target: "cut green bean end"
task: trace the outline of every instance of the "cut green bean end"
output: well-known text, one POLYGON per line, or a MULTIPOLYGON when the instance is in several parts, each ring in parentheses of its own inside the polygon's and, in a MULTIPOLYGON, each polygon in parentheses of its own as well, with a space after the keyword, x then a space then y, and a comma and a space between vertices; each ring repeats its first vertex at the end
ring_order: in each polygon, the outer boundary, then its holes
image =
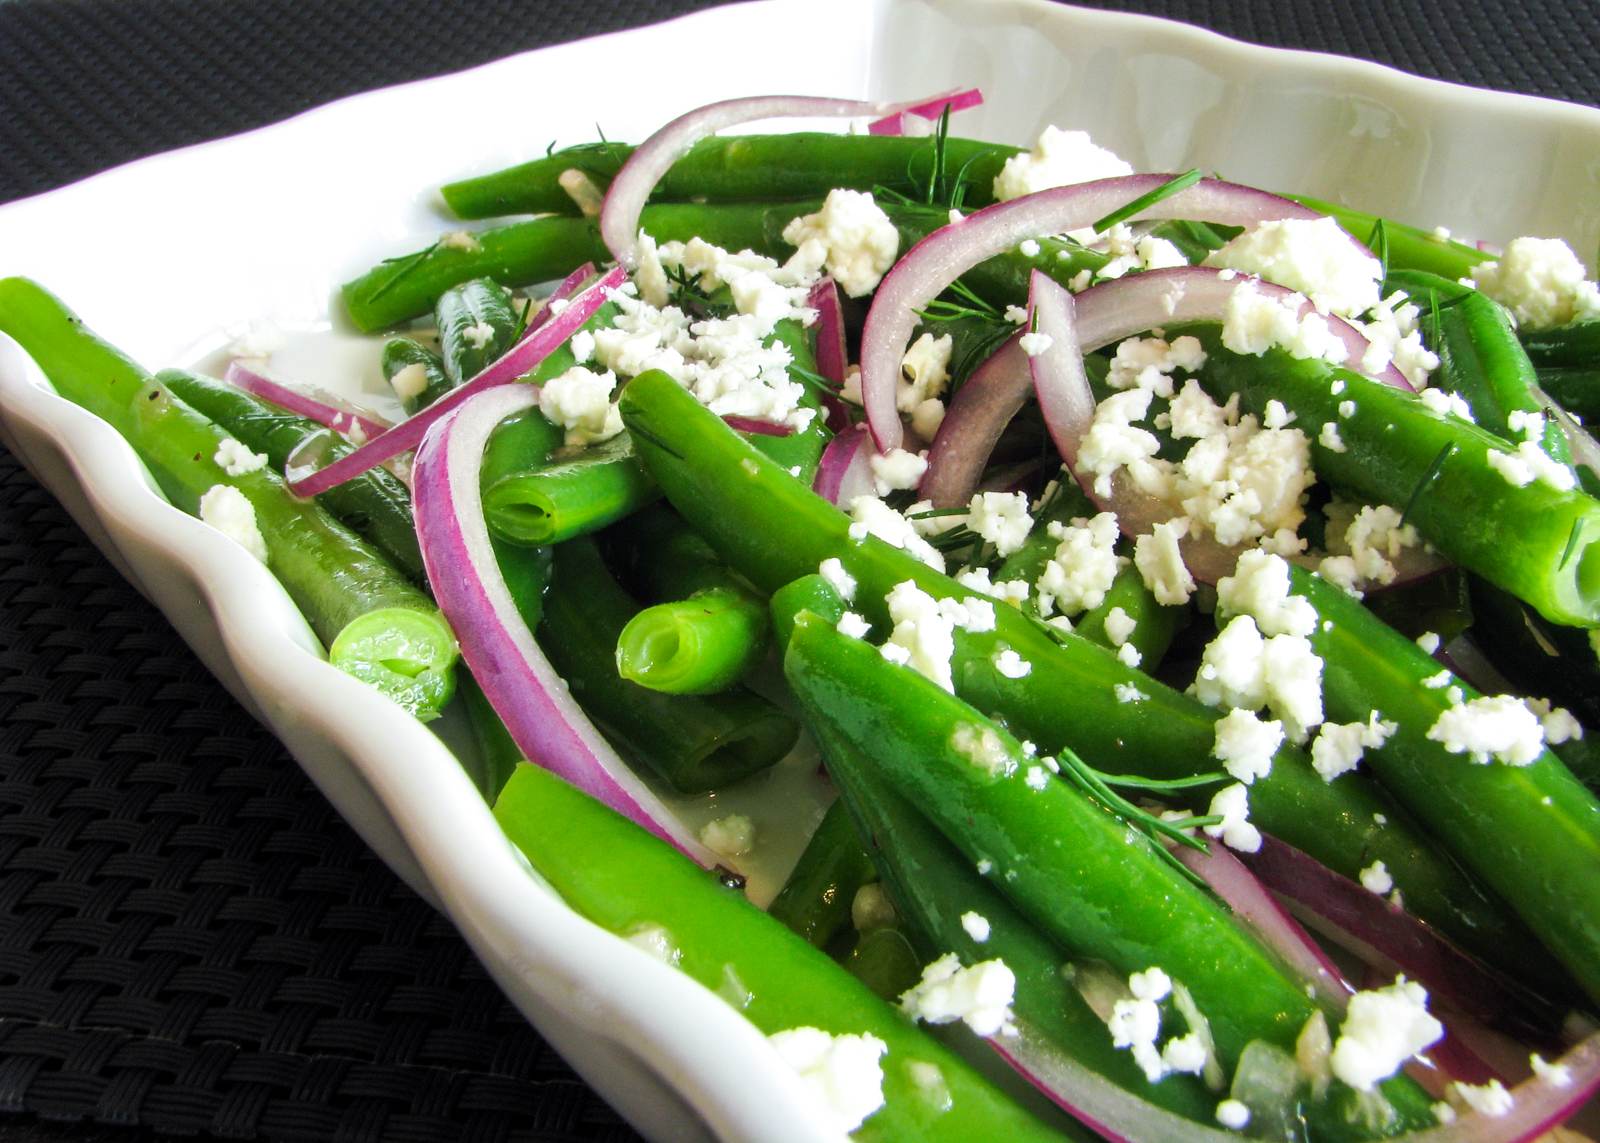
POLYGON ((403 608, 385 608, 365 613, 348 624, 334 640, 328 654, 332 664, 391 698, 419 720, 428 721, 438 716, 455 691, 454 667, 458 654, 453 634, 440 616, 403 608))

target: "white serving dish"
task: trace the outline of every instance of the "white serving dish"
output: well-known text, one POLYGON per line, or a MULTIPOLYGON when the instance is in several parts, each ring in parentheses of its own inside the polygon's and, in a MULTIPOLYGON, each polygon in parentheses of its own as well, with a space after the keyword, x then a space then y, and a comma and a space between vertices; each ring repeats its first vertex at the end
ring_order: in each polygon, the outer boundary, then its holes
MULTIPOLYGON (((1045 122, 1084 128, 1143 170, 1201 166, 1240 181, 1304 191, 1496 242, 1524 233, 1562 236, 1588 252, 1600 237, 1600 112, 1551 101, 1458 88, 1346 59, 1248 46, 1176 23, 1023 0, 767 0, 510 58, 469 72, 350 98, 269 128, 136 162, 46 195, 0 207, 0 274, 32 275, 66 298, 99 333, 151 367, 193 362, 263 316, 293 329, 326 321, 339 281, 446 228, 431 187, 537 153, 552 138, 566 144, 591 139, 597 119, 611 138, 638 139, 670 115, 715 98, 776 91, 894 98, 976 83, 989 101, 960 121, 962 133, 1026 143, 1045 122), (751 50, 782 39, 783 51, 751 50)), ((317 658, 315 640, 276 582, 239 547, 159 499, 130 450, 108 426, 52 394, 26 355, 0 335, 0 437, 62 501, 103 551, 169 618, 231 692, 276 733, 345 817, 395 870, 450 916, 503 987, 566 1057, 644 1133, 656 1139, 824 1139, 828 1133, 796 1083, 743 1018, 706 990, 567 910, 501 837, 473 783, 434 736, 317 658)))

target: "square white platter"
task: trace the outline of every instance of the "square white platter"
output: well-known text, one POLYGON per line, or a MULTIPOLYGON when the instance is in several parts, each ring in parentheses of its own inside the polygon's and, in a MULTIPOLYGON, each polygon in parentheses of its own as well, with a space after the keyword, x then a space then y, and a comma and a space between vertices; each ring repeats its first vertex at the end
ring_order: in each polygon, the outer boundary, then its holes
MULTIPOLYGON (((417 248, 449 226, 433 187, 593 136, 597 121, 611 138, 637 140, 675 114, 713 99, 778 92, 892 99, 977 84, 988 102, 960 119, 960 133, 1024 144, 1046 123, 1085 129, 1142 170, 1206 169, 1272 189, 1293 189, 1498 243, 1522 233, 1565 237, 1582 253, 1600 241, 1600 111, 1455 87, 1340 58, 1248 46, 1176 23, 1024 0, 765 0, 509 58, 468 72, 353 97, 261 130, 133 163, 60 190, 0 208, 0 274, 34 276, 64 298, 103 336, 151 368, 192 362, 260 319, 310 329, 334 316, 336 285, 381 258, 417 248)), ((712 993, 572 913, 540 883, 500 834, 474 785, 441 742, 377 695, 324 664, 304 622, 265 570, 231 542, 168 506, 152 489, 134 455, 109 427, 54 395, 26 355, 0 336, 0 439, 59 497, 97 544, 166 615, 231 692, 277 734, 333 803, 384 859, 452 919, 507 992, 574 1065, 645 1134, 658 1139, 824 1139, 827 1128, 757 1031, 712 993)), ((363 353, 332 338, 334 353, 363 353)))

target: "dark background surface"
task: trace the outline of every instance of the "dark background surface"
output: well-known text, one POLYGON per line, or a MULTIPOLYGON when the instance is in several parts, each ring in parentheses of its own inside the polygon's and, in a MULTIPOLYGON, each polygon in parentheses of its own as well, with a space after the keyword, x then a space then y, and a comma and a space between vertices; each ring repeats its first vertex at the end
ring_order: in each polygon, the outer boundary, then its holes
MULTIPOLYGON (((570 1072, 497 992, 452 930, 372 857, 275 743, 204 672, 160 616, 126 585, 8 453, 0 449, 0 1143, 46 1140, 117 1142, 187 1136, 269 1140, 627 1140, 633 1133, 570 1072)), ((45 190, 142 155, 238 132, 356 91, 452 71, 519 51, 713 6, 692 0, 425 3, 420 0, 0 0, 0 202, 45 190)), ((1358 55, 1428 76, 1600 104, 1600 4, 1539 1, 1514 6, 1464 0, 1329 4, 1326 0, 1138 0, 1109 6, 1183 19, 1256 42, 1358 55)))

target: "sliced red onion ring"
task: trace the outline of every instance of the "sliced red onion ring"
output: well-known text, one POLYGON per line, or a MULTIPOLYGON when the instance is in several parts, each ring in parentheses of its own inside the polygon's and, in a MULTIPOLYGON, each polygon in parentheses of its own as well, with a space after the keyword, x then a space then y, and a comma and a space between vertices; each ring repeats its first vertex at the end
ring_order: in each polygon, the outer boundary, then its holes
POLYGON ((639 220, 644 206, 661 177, 698 141, 730 126, 764 119, 806 117, 882 117, 931 104, 927 98, 895 103, 787 95, 735 99, 708 104, 670 121, 637 147, 610 183, 600 215, 600 235, 619 264, 631 270, 636 263, 639 220))
POLYGON ((1595 476, 1600 476, 1600 444, 1570 412, 1557 403, 1538 386, 1532 386, 1532 392, 1547 414, 1561 430, 1566 439, 1574 467, 1582 466, 1589 469, 1595 476))
POLYGON ((815 492, 837 506, 845 508, 858 496, 872 494, 875 490, 870 464, 873 453, 869 434, 864 426, 854 426, 835 436, 822 453, 813 486, 815 492))
POLYGON ((1204 853, 1185 845, 1173 845, 1172 852, 1226 903, 1242 923, 1304 983, 1314 989, 1316 997, 1336 1011, 1343 1012, 1349 996, 1355 991, 1335 964, 1254 875, 1226 846, 1213 842, 1204 853))
POLYGON ((974 370, 953 397, 928 452, 928 465, 918 488, 920 498, 931 500, 935 509, 966 506, 981 480, 984 469, 1004 430, 1022 406, 1033 385, 1028 359, 1019 346, 1020 329, 974 370))
POLYGON ((531 332, 549 321, 554 314, 551 308, 552 303, 569 299, 579 292, 598 272, 593 262, 585 262, 559 283, 549 296, 543 299, 538 309, 528 323, 526 332, 531 332))
MULTIPOLYGON (((810 290, 805 304, 817 312, 816 361, 819 375, 837 386, 843 386, 848 370, 846 339, 841 300, 836 282, 830 277, 823 277, 810 290)), ((843 432, 851 423, 849 410, 838 396, 824 392, 819 398, 826 415, 826 426, 835 433, 843 432)))
POLYGON ((704 866, 714 866, 718 860, 693 838, 606 742, 571 696, 568 686, 545 657, 519 613, 499 569, 482 512, 480 478, 484 448, 490 433, 506 416, 537 405, 538 392, 528 385, 476 392, 428 431, 416 454, 414 510, 424 563, 439 605, 458 637, 463 658, 514 740, 527 757, 673 845, 704 866))
POLYGON ((1429 992, 1485 1024, 1527 1032, 1539 1039, 1550 1039, 1559 1019, 1548 1006, 1463 953, 1431 927, 1380 896, 1328 869, 1309 855, 1273 837, 1265 835, 1260 851, 1240 858, 1265 885, 1285 900, 1293 914, 1311 928, 1365 961, 1389 972, 1399 971, 1424 985, 1429 992), (1541 1024, 1541 1013, 1550 1017, 1541 1024))
POLYGON ((740 432, 760 435, 782 437, 792 435, 793 430, 789 425, 753 417, 729 413, 722 418, 728 426, 740 432))
POLYGON ((543 325, 529 331, 518 343, 467 383, 455 389, 421 412, 333 463, 302 478, 288 481, 290 491, 301 497, 315 496, 419 445, 428 428, 481 391, 518 380, 562 344, 606 301, 608 292, 624 283, 627 275, 618 266, 570 301, 569 305, 543 325))
MULTIPOLYGON (((914 245, 879 283, 864 329, 861 357, 864 402, 876 445, 883 453, 899 447, 904 433, 895 406, 895 387, 901 361, 918 319, 916 315, 970 268, 1029 239, 1090 226, 1100 218, 1171 181, 1171 174, 1145 174, 1106 179, 1045 190, 981 209, 955 225, 943 226, 914 245)), ((1191 219, 1240 226, 1287 218, 1314 219, 1320 214, 1293 201, 1248 187, 1209 178, 1168 197, 1130 219, 1191 219)))
POLYGON ((914 116, 936 122, 946 109, 953 113, 979 106, 984 102, 980 89, 971 88, 954 91, 873 121, 868 127, 870 134, 884 136, 898 136, 905 133, 907 116, 914 116))
POLYGON ((281 384, 249 368, 236 359, 228 364, 224 377, 227 383, 347 436, 355 429, 367 439, 375 438, 390 428, 390 423, 372 414, 353 409, 336 401, 331 395, 309 392, 281 384))

